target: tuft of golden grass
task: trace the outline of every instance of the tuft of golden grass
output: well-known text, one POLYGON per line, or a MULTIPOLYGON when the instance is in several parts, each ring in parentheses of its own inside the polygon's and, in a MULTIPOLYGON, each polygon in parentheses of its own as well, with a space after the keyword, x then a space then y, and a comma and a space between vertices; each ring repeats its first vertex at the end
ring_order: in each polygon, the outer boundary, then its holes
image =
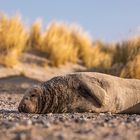
POLYGON ((62 64, 64 64, 69 61, 70 62, 76 63, 77 61, 77 49, 74 45, 72 41, 71 30, 67 24, 58 22, 52 22, 48 27, 45 32, 43 36, 43 38, 41 50, 46 53, 47 57, 51 60, 53 66, 58 66, 62 64))
POLYGON ((89 68, 89 66, 90 68, 92 64, 91 60, 92 62, 93 49, 92 45, 92 41, 89 35, 82 30, 79 26, 75 25, 74 25, 72 26, 71 27, 71 38, 74 48, 78 49, 77 50, 77 59, 81 60, 83 64, 84 65, 89 68))
POLYGON ((116 43, 114 56, 113 61, 113 63, 123 63, 125 65, 131 58, 132 60, 134 56, 135 57, 138 52, 139 54, 138 48, 139 50, 140 42, 140 38, 138 37, 136 38, 132 38, 126 41, 124 41, 120 43, 116 43))
POLYGON ((29 34, 28 42, 26 43, 28 43, 28 47, 31 49, 35 49, 40 50, 41 48, 42 39, 41 26, 41 21, 42 20, 38 19, 32 24, 29 34))
POLYGON ((135 37, 137 38, 132 38, 126 41, 124 41, 121 43, 116 45, 113 61, 113 64, 120 63, 123 65, 122 69, 120 70, 120 74, 119 76, 127 78, 139 78, 140 76, 140 58, 139 60, 140 56, 140 37, 135 37))
POLYGON ((25 46, 26 42, 27 36, 25 29, 21 21, 21 20, 20 16, 15 16, 10 18, 7 16, 3 14, 1 14, 0 19, 0 64, 10 67, 12 67, 18 62, 18 58, 20 55, 25 46))
POLYGON ((140 79, 140 54, 138 55, 132 60, 127 63, 122 70, 120 75, 121 77, 130 78, 135 78, 140 79))
POLYGON ((106 69, 104 70, 110 69, 111 65, 112 65, 113 53, 114 49, 113 51, 113 47, 111 47, 111 45, 103 43, 104 42, 98 41, 94 43, 93 46, 93 52, 92 56, 93 55, 92 62, 92 66, 93 68, 102 69, 106 69))
POLYGON ((92 41, 88 34, 84 32, 83 31, 79 26, 66 24, 67 23, 56 22, 52 22, 48 27, 45 32, 43 36, 43 38, 41 50, 46 53, 47 57, 51 60, 52 64, 52 65, 57 66, 64 64, 69 61, 70 62, 76 63, 79 59, 87 68, 102 66, 106 67, 111 64, 111 60, 110 54, 105 51, 104 51, 103 47, 98 47, 100 46, 96 44, 96 48, 95 45, 94 47, 92 41), (105 65, 104 66, 103 61, 105 61, 105 65))
POLYGON ((129 51, 129 57, 128 55, 127 60, 122 70, 120 75, 121 77, 130 78, 136 78, 140 79, 140 37, 135 37, 137 38, 134 38, 128 41, 128 45, 129 47, 127 51, 129 51))

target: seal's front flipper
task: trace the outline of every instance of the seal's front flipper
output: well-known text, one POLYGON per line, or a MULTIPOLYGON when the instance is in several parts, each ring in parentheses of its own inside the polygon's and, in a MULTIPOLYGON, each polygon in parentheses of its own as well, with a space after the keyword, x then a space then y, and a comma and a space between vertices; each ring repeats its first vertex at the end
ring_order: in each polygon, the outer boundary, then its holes
POLYGON ((101 87, 99 87, 101 86, 97 84, 93 82, 92 82, 89 80, 85 78, 81 78, 83 79, 80 78, 80 82, 79 88, 80 94, 81 95, 84 97, 88 100, 92 102, 94 101, 95 103, 95 100, 98 106, 99 107, 104 106, 106 101, 106 91, 101 87))

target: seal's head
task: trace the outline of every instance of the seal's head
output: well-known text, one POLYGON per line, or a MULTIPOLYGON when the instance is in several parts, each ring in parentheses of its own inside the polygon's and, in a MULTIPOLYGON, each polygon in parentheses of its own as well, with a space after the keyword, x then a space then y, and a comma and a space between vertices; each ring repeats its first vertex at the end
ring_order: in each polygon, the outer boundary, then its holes
POLYGON ((22 100, 21 101, 18 108, 19 112, 30 113, 40 113, 40 102, 42 98, 43 92, 42 88, 40 87, 42 86, 35 86, 26 91, 25 95, 24 95, 22 100))

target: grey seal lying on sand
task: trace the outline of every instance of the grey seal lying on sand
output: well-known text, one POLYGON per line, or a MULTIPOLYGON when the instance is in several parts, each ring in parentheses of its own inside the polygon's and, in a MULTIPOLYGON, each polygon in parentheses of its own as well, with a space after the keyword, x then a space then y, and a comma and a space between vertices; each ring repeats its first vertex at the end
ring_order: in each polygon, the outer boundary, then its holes
POLYGON ((124 113, 140 113, 140 80, 132 79, 125 79, 109 75, 93 72, 82 72, 80 73, 70 74, 62 76, 55 77, 48 81, 36 86, 34 86, 27 90, 26 93, 20 103, 18 108, 19 112, 32 113, 60 113, 83 112, 95 112, 99 113, 101 112, 124 113))

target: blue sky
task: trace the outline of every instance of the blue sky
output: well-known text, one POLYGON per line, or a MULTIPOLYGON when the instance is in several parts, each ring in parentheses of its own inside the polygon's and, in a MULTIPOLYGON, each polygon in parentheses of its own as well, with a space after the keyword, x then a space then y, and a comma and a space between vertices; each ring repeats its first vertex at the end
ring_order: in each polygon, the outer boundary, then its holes
POLYGON ((134 34, 140 34, 140 0, 68 0, 21 0, 11 0, 13 1, 7 0, 0 0, 0 11, 1 11, 8 14, 9 15, 13 15, 17 12, 21 14, 24 22, 29 24, 33 22, 37 17, 41 17, 43 22, 44 26, 48 24, 49 22, 53 20, 64 21, 71 23, 76 23, 82 26, 84 30, 85 30, 90 33, 93 39, 102 39, 106 41, 111 41, 123 39, 133 35, 134 34))

